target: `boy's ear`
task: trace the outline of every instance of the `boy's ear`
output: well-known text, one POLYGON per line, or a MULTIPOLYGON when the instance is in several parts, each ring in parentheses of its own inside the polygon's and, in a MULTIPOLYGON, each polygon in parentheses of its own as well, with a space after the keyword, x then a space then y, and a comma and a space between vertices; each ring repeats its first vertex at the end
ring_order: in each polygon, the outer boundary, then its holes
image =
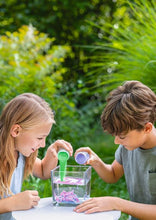
POLYGON ((11 136, 13 137, 17 137, 19 135, 21 128, 18 124, 14 124, 16 125, 13 125, 10 131, 11 136))
POLYGON ((153 124, 151 122, 147 122, 149 123, 146 123, 145 128, 144 127, 145 132, 150 133, 151 132, 153 128, 153 124))

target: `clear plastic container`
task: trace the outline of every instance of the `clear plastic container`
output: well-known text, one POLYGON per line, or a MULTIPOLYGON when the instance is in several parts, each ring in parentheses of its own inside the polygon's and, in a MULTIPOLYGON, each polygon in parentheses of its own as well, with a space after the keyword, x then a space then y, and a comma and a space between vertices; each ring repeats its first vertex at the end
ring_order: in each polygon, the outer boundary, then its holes
POLYGON ((65 176, 63 181, 61 181, 60 176, 61 176, 60 171, 60 166, 58 166, 54 169, 51 172, 52 194, 53 200, 54 205, 69 206, 73 206, 77 205, 90 198, 91 180, 91 166, 86 166, 78 165, 80 166, 67 165, 66 170, 65 176))

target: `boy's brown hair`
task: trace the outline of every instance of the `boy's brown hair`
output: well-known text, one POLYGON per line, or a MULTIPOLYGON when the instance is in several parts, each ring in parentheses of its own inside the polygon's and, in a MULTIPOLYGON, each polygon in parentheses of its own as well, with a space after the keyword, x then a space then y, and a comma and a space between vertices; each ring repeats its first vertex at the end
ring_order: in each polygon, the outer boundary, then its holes
POLYGON ((127 81, 121 86, 120 86, 112 91, 109 95, 107 99, 107 103, 105 108, 101 116, 101 123, 104 130, 113 135, 115 135, 126 134, 128 131, 137 129, 138 130, 142 130, 147 122, 151 122, 153 125, 156 119, 156 96, 155 94, 150 88, 138 81, 127 81))

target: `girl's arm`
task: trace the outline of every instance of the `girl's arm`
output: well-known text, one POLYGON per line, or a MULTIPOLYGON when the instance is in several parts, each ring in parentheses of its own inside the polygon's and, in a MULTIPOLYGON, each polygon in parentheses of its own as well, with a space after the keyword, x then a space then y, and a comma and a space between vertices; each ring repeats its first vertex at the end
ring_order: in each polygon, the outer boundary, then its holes
POLYGON ((75 157, 78 152, 84 151, 89 153, 90 157, 87 162, 86 164, 88 164, 92 166, 100 177, 106 182, 109 183, 114 183, 116 182, 122 177, 124 173, 123 166, 120 164, 115 160, 114 161, 112 164, 107 164, 102 161, 89 147, 82 147, 84 148, 79 148, 75 153, 75 157))
POLYGON ((37 205, 38 205, 38 200, 39 202, 40 198, 38 195, 38 192, 34 190, 28 190, 17 194, 10 197, 4 198, 5 199, 0 199, 0 213, 4 213, 19 210, 24 210, 29 209, 37 205))
POLYGON ((70 156, 72 156, 73 152, 73 151, 72 147, 70 143, 63 140, 56 140, 52 145, 51 144, 47 150, 45 157, 41 160, 38 158, 37 157, 33 168, 33 172, 34 176, 38 177, 42 179, 47 179, 51 177, 51 170, 57 166, 58 160, 57 154, 59 150, 63 148, 69 152, 70 156))

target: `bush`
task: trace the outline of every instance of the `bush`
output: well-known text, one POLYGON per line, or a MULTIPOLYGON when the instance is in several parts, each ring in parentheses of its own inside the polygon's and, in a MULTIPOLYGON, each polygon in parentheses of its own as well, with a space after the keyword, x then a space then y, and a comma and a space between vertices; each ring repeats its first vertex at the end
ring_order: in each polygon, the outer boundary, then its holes
POLYGON ((70 47, 66 46, 57 46, 53 45, 55 40, 54 38, 49 38, 45 33, 40 33, 31 25, 27 26, 23 26, 16 32, 6 32, 6 35, 0 36, 0 70, 1 68, 0 77, 0 96, 7 100, 8 97, 12 97, 22 92, 34 92, 45 97, 53 97, 57 90, 57 84, 61 83, 62 79, 62 75, 67 71, 61 66, 65 58, 70 52, 70 47))

